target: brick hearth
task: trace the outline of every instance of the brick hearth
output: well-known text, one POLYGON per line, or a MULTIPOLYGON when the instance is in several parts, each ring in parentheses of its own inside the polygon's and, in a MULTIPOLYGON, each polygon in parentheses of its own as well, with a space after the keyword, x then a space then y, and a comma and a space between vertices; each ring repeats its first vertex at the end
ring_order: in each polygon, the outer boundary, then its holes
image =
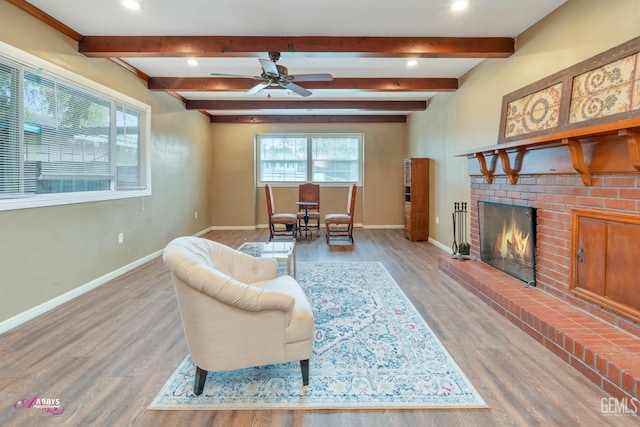
POLYGON ((482 176, 471 176, 470 233, 471 255, 479 258, 479 232, 477 202, 481 200, 502 203, 529 206, 537 208, 536 259, 536 283, 539 288, 563 300, 635 335, 640 337, 640 328, 639 324, 575 296, 569 289, 570 277, 570 220, 572 207, 639 214, 640 210, 640 174, 616 174, 593 176, 592 186, 585 186, 577 174, 571 175, 522 175, 514 186, 505 176, 496 176, 490 185, 482 176))
POLYGON ((640 389, 640 338, 605 321, 568 302, 538 288, 526 288, 523 282, 479 261, 462 261, 442 255, 439 259, 439 268, 545 346, 596 384, 618 399, 627 398, 638 398, 640 389))

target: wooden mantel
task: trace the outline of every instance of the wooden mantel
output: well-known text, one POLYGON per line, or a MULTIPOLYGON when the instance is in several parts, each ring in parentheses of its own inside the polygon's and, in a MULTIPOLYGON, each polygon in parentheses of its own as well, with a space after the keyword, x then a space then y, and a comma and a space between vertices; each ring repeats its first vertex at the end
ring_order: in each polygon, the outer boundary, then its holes
MULTIPOLYGON (((580 174, 584 185, 591 186, 591 173, 640 171, 640 117, 619 121, 576 128, 494 145, 470 149, 456 154, 457 157, 464 157, 477 160, 480 172, 488 183, 492 183, 496 171, 497 161, 500 160, 504 174, 508 176, 511 183, 516 184, 521 173, 539 174, 575 172, 580 174), (627 143, 626 158, 620 158, 619 143, 627 143), (568 162, 564 161, 563 151, 568 154, 568 162), (562 162, 571 164, 570 171, 562 162)), ((474 170, 470 168, 470 175, 474 170)))

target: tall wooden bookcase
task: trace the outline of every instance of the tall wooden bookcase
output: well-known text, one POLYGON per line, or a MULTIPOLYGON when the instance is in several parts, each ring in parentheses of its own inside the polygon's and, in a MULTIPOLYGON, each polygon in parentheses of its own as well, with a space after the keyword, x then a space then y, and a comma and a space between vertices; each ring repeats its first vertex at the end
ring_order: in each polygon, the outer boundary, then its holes
POLYGON ((404 160, 404 197, 405 237, 412 241, 427 241, 429 234, 429 158, 408 158, 404 160))

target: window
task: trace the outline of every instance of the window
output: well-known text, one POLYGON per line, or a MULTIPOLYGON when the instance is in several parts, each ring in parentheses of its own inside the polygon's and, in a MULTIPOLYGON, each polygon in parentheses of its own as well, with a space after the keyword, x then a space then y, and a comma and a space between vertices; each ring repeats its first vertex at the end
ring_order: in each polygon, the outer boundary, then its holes
POLYGON ((362 169, 363 134, 316 134, 302 135, 280 134, 259 134, 257 138, 257 169, 258 185, 266 183, 290 183, 313 182, 327 184, 361 183, 362 169))
POLYGON ((0 42, 0 210, 4 210, 140 196, 151 194, 147 147, 149 136, 150 108, 123 95, 4 44, 0 42))

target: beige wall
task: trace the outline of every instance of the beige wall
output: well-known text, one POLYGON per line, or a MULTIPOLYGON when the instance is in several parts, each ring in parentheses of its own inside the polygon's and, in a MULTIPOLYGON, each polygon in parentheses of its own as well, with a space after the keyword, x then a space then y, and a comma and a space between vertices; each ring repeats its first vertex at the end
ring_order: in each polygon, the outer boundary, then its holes
MULTIPOLYGON (((364 133, 365 166, 363 187, 358 187, 355 222, 366 227, 387 226, 399 226, 403 223, 402 160, 406 154, 406 123, 381 124, 213 124, 212 225, 218 228, 264 226, 268 222, 264 187, 256 188, 254 136, 259 133, 311 133, 334 132, 364 133)), ((346 210, 347 187, 321 187, 321 214, 332 212, 342 212, 346 210)), ((298 190, 296 186, 273 188, 277 212, 295 212, 298 190)))
POLYGON ((426 112, 412 113, 408 121, 409 154, 413 156, 424 156, 433 158, 431 165, 431 194, 430 237, 447 247, 451 245, 453 238, 451 214, 455 200, 469 202, 470 194, 468 172, 466 159, 455 157, 456 153, 470 148, 497 144, 502 99, 504 95, 640 35, 640 0, 569 0, 568 2, 517 38, 515 54, 511 58, 486 60, 460 79, 460 89, 453 94, 440 94, 434 97, 426 112), (440 225, 434 224, 437 216, 440 220, 440 225))
POLYGON ((168 95, 147 91, 145 83, 111 61, 103 59, 89 59, 77 53, 77 46, 75 42, 6 2, 0 2, 0 40, 148 104, 152 107, 151 159, 153 195, 149 197, 0 212, 0 322, 125 266, 159 250, 172 238, 179 235, 194 234, 210 226, 210 199, 211 129, 207 118, 196 112, 187 112, 179 101, 168 95), (117 238, 119 232, 124 232, 124 244, 118 244, 117 238), (195 210, 200 219, 194 220, 195 210))
MULTIPOLYGON (((426 112, 412 113, 407 124, 212 125, 199 113, 186 111, 178 101, 168 95, 148 91, 144 83, 108 60, 87 58, 78 54, 75 42, 5 2, 0 2, 0 39, 152 106, 152 170, 153 196, 144 198, 0 212, 0 322, 111 272, 160 249, 173 237, 196 233, 212 225, 219 228, 252 227, 266 223, 263 188, 255 188, 253 136, 261 132, 364 132, 366 165, 363 188, 359 189, 356 221, 370 227, 402 225, 402 159, 407 156, 431 158, 431 237, 448 247, 452 240, 451 213, 454 201, 469 201, 469 183, 466 160, 454 157, 457 152, 473 147, 491 145, 497 141, 501 102, 503 95, 639 35, 640 3, 636 0, 570 0, 567 4, 517 38, 517 53, 510 58, 487 60, 462 78, 460 88, 456 93, 436 95, 426 112), (116 235, 122 231, 126 241, 119 246, 116 235)), ((327 189, 322 194, 323 212, 343 209, 346 189, 327 189)), ((276 189, 279 205, 294 206, 297 188, 276 189)))

